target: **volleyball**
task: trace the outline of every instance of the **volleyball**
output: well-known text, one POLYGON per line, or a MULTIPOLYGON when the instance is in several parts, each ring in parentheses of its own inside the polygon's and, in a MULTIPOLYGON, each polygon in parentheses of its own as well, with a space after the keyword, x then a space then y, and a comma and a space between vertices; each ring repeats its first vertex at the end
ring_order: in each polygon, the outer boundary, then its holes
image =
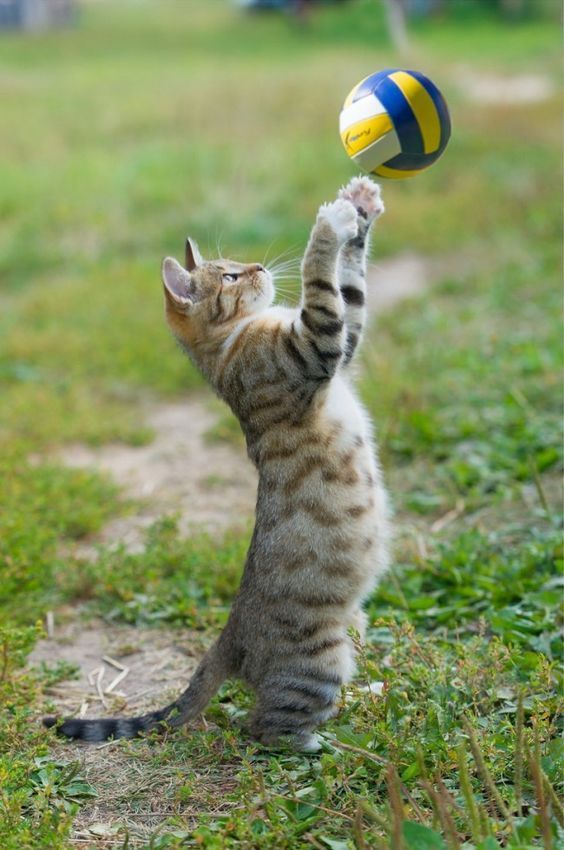
POLYGON ((451 126, 448 108, 440 90, 420 72, 397 69, 388 69, 368 76, 353 88, 346 99, 340 115, 340 135, 347 154, 361 169, 382 177, 401 179, 416 175, 430 166, 441 156, 450 138, 451 126))

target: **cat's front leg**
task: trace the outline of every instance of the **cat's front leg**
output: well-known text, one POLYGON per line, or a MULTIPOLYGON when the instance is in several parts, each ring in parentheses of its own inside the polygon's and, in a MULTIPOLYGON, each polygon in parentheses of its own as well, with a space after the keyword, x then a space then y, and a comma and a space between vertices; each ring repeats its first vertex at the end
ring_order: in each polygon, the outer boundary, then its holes
POLYGON ((307 246, 302 265, 302 300, 299 317, 292 325, 285 342, 288 353, 300 367, 303 374, 318 383, 329 380, 335 372, 344 353, 345 335, 344 325, 345 305, 337 281, 337 260, 341 247, 356 236, 358 229, 356 208, 346 199, 338 199, 333 202, 321 206, 307 246))
POLYGON ((340 253, 338 275, 340 289, 345 305, 346 344, 343 365, 350 363, 361 339, 366 319, 366 265, 369 243, 370 228, 373 223, 384 211, 384 205, 381 198, 380 187, 367 176, 353 178, 339 193, 339 198, 350 201, 357 210, 357 234, 345 243, 340 253))

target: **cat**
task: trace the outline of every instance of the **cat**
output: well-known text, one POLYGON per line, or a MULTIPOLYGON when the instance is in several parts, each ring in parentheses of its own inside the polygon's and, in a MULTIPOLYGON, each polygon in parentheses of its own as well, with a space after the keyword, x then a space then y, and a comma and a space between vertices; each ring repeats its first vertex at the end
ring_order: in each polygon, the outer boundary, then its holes
POLYGON ((388 565, 389 531, 387 500, 368 419, 351 386, 350 367, 362 335, 366 316, 366 260, 370 227, 384 210, 379 187, 367 177, 355 177, 340 191, 336 200, 320 207, 302 262, 302 300, 298 309, 272 305, 275 293, 273 275, 259 263, 245 264, 224 259, 204 262, 194 241, 187 240, 185 267, 167 257, 162 267, 167 322, 173 334, 219 396, 235 411, 244 432, 249 456, 259 471, 255 524, 241 584, 226 627, 202 660, 185 692, 167 707, 136 718, 43 720, 64 736, 91 741, 134 736, 155 729, 177 727, 198 716, 227 677, 240 677, 256 691, 256 702, 250 731, 267 747, 285 741, 305 752, 319 747, 316 728, 335 713, 341 687, 354 674, 354 648, 348 629, 364 632, 365 618, 360 606, 388 565))

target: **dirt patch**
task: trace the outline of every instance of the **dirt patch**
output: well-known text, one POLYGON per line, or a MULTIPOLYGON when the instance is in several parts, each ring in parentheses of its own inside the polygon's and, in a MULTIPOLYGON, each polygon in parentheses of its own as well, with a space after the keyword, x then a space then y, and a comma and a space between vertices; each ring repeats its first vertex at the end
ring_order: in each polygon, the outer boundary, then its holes
POLYGON ((436 273, 433 262, 427 258, 414 253, 405 253, 370 266, 367 275, 367 308, 370 315, 376 316, 392 308, 401 301, 422 295, 430 286, 436 273))
POLYGON ((543 75, 535 74, 526 74, 506 77, 490 73, 477 73, 475 69, 467 67, 460 67, 454 75, 458 86, 469 100, 486 105, 512 105, 537 103, 549 99, 555 92, 555 87, 551 79, 543 75))
POLYGON ((85 625, 81 620, 74 620, 55 629, 52 637, 38 643, 28 659, 31 664, 66 662, 78 667, 77 677, 46 689, 45 693, 54 703, 58 714, 78 714, 87 717, 115 712, 141 713, 174 697, 189 680, 204 650, 199 635, 176 631, 109 625, 98 619, 85 625))
POLYGON ((225 443, 209 443, 205 435, 216 423, 217 417, 203 401, 192 398, 179 402, 152 405, 145 410, 144 423, 155 432, 155 439, 147 446, 133 447, 120 444, 111 444, 95 448, 79 444, 67 446, 58 455, 65 465, 107 472, 119 484, 126 496, 141 502, 137 514, 111 521, 94 540, 77 546, 74 553, 82 557, 96 557, 95 544, 123 544, 130 551, 139 551, 143 548, 144 532, 149 525, 165 514, 178 514, 181 534, 187 534, 195 527, 215 531, 245 523, 253 513, 256 495, 256 472, 242 449, 225 443))
MULTIPOLYGON (((137 714, 165 705, 185 687, 205 649, 200 635, 196 633, 109 626, 101 621, 92 621, 86 625, 78 619, 55 628, 53 638, 39 642, 30 656, 29 664, 67 662, 77 666, 77 678, 58 683, 44 691, 57 715, 101 716, 118 713, 137 714), (117 677, 121 677, 116 686, 111 688, 117 677)), ((199 780, 195 791, 183 797, 177 792, 194 772, 194 765, 188 763, 182 744, 187 736, 196 734, 207 724, 202 720, 175 736, 175 759, 160 759, 154 748, 165 746, 164 742, 109 742, 98 745, 64 742, 54 744, 49 750, 54 761, 79 761, 82 775, 95 787, 98 796, 81 807, 73 825, 72 843, 76 846, 107 848, 122 845, 126 833, 131 847, 144 846, 148 836, 170 816, 179 815, 189 823, 192 814, 210 808, 212 799, 221 800, 224 789, 232 780, 232 765, 224 764, 218 754, 214 754, 214 774, 199 780)))

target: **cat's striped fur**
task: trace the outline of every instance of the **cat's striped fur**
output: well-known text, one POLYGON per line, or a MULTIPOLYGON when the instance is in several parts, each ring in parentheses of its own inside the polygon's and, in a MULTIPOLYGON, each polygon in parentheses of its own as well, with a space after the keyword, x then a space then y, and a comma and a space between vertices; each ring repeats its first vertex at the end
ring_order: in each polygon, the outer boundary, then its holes
POLYGON ((353 646, 347 631, 351 625, 363 631, 362 602, 386 567, 388 554, 388 512, 369 422, 352 389, 348 369, 362 334, 365 317, 365 271, 369 226, 383 210, 378 187, 367 178, 355 178, 340 192, 337 200, 320 208, 302 263, 303 297, 298 310, 270 306, 274 295, 271 275, 259 265, 244 265, 224 260, 204 263, 193 243, 188 243, 186 269, 170 258, 163 265, 167 318, 172 331, 219 395, 230 405, 242 425, 250 457, 259 470, 256 522, 241 585, 224 632, 203 659, 186 691, 170 706, 142 717, 97 720, 67 719, 57 727, 62 734, 91 741, 120 736, 128 737, 166 725, 176 727, 198 715, 226 677, 239 676, 254 688, 257 698, 252 732, 267 745, 289 735, 297 747, 313 748, 313 730, 334 712, 340 688, 354 672, 353 646))

